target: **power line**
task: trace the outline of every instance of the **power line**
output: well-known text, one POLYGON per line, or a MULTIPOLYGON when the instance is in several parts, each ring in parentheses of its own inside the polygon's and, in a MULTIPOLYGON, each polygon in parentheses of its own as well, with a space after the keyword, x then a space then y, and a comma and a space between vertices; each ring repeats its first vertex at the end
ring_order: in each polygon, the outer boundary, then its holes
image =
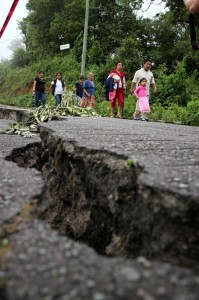
MULTIPOLYGON (((10 40, 12 40, 12 39, 22 35, 23 34, 19 34, 17 35, 16 35, 6 40, 0 41, 0 44, 5 43, 10 40)), ((45 20, 42 22, 40 22, 39 26, 47 24, 48 22, 54 19, 54 15, 53 17, 49 18, 51 19, 45 20)))
POLYGON ((0 41, 0 45, 1 44, 13 39, 14 38, 19 37, 17 36, 21 36, 21 34, 19 34, 17 35, 12 37, 6 40, 2 41, 0 41))

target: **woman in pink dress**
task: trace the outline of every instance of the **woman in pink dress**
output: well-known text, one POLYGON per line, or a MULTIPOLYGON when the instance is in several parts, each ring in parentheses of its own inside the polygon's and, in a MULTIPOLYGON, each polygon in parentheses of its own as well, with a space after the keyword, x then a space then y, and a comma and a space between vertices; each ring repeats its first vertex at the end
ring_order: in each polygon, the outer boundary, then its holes
POLYGON ((147 82, 146 78, 141 78, 139 84, 139 86, 135 89, 134 94, 137 98, 139 103, 139 111, 137 110, 135 111, 134 118, 136 120, 140 119, 135 117, 138 115, 141 111, 141 119, 142 121, 146 121, 147 120, 146 116, 148 115, 146 114, 150 112, 149 100, 148 100, 146 84, 147 82))

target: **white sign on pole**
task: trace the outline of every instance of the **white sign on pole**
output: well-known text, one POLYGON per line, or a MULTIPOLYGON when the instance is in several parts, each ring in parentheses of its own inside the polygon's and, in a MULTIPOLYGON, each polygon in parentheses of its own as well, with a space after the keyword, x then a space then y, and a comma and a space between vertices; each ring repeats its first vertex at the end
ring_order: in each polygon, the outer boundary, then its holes
POLYGON ((70 48, 70 44, 63 44, 65 45, 60 45, 60 50, 70 49, 68 48, 70 48))

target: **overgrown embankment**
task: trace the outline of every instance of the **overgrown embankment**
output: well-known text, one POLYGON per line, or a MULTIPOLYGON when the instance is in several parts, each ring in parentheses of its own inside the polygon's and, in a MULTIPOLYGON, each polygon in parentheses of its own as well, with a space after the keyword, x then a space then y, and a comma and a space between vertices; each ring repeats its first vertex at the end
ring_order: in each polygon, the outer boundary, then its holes
MULTIPOLYGON (((20 107, 29 107, 33 105, 32 94, 32 89, 34 78, 36 77, 39 70, 44 70, 45 74, 45 78, 47 89, 50 87, 51 81, 55 78, 55 74, 60 71, 65 82, 68 90, 72 91, 72 88, 75 82, 79 80, 80 74, 80 64, 72 54, 66 55, 65 56, 60 54, 50 58, 46 58, 38 62, 26 67, 22 68, 12 68, 9 61, 2 62, 0 70, 0 103, 2 104, 19 106, 20 107)), ((92 70, 95 74, 95 80, 97 87, 97 97, 102 96, 102 85, 99 79, 100 75, 100 68, 96 66, 93 66, 92 70)), ((47 99, 47 103, 51 100, 52 96, 51 94, 47 99)))
MULTIPOLYGON (((154 72, 158 89, 156 94, 151 94, 151 107, 150 120, 155 121, 160 121, 168 123, 175 123, 198 126, 199 124, 199 106, 198 89, 196 84, 197 80, 197 73, 195 72, 191 77, 186 72, 185 61, 181 61, 173 74, 167 74, 167 70, 163 66, 159 66, 154 72)), ((32 96, 32 86, 34 78, 39 70, 42 69, 45 71, 45 77, 48 88, 57 71, 61 69, 68 91, 72 92, 72 87, 79 77, 79 64, 74 56, 72 54, 65 56, 59 55, 53 58, 42 60, 42 62, 23 68, 10 68, 9 61, 1 64, 0 73, 0 103, 10 105, 14 105, 20 107, 32 107, 34 103, 32 96)), ((104 100, 103 83, 111 67, 108 63, 104 68, 92 64, 91 69, 95 75, 95 82, 97 86, 96 99, 96 112, 102 116, 110 116, 110 103, 104 100)), ((127 90, 123 111, 123 118, 132 119, 136 101, 135 97, 128 94, 130 88, 131 80, 129 77, 127 83, 127 90)), ((50 94, 47 98, 47 104, 55 105, 54 98, 50 94)))

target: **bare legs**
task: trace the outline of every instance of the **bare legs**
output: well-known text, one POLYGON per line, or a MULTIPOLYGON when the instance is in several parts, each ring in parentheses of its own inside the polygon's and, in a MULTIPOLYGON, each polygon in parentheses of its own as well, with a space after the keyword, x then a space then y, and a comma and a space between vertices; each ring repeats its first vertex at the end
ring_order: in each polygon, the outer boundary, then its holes
POLYGON ((119 118, 121 118, 121 113, 122 109, 119 105, 118 107, 118 111, 117 116, 119 118))
POLYGON ((110 117, 114 118, 112 117, 114 117, 114 109, 115 108, 111 107, 110 117))
MULTIPOLYGON (((118 110, 117 115, 118 118, 122 118, 121 114, 122 110, 122 109, 123 108, 118 106, 118 110)), ((110 117, 114 117, 114 108, 112 107, 111 106, 110 117)))

